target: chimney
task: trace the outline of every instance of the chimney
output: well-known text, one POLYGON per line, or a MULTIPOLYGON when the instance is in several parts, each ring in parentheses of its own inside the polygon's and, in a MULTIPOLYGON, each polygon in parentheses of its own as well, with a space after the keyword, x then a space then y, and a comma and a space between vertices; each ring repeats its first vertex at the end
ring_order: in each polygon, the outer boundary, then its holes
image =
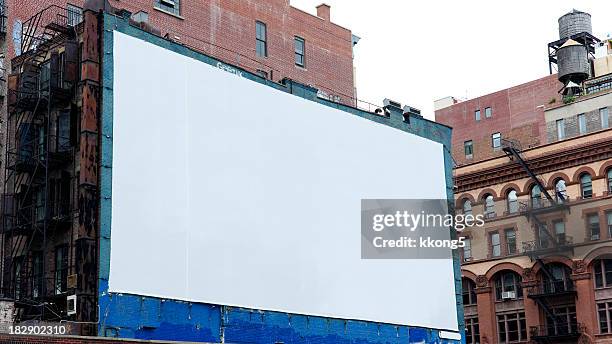
POLYGON ((316 7, 317 11, 317 16, 327 21, 330 21, 330 6, 324 3, 323 3, 316 7))

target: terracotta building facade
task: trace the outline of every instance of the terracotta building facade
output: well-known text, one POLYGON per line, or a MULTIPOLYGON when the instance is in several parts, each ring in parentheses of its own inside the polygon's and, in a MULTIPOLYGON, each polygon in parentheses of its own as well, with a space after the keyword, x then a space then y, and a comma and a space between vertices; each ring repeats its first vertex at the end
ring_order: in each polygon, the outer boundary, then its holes
POLYGON ((437 103, 436 120, 453 127, 453 156, 456 162, 455 175, 456 212, 467 214, 482 214, 485 219, 484 226, 466 229, 460 235, 466 238, 466 245, 462 250, 462 281, 467 343, 612 343, 612 230, 612 107, 611 88, 606 76, 588 79, 585 84, 597 84, 577 96, 569 96, 558 93, 563 87, 554 74, 522 85, 464 102, 446 99, 437 103))
POLYGON ((504 156, 456 168, 457 212, 483 214, 487 220, 483 228, 471 228, 462 233, 469 241, 462 253, 463 300, 469 343, 501 343, 539 341, 554 337, 554 343, 575 343, 582 339, 592 343, 609 343, 611 338, 609 303, 612 296, 612 284, 604 277, 612 275, 612 130, 608 129, 586 135, 522 151, 521 155, 537 175, 545 189, 553 200, 549 201, 540 187, 517 163, 504 156))

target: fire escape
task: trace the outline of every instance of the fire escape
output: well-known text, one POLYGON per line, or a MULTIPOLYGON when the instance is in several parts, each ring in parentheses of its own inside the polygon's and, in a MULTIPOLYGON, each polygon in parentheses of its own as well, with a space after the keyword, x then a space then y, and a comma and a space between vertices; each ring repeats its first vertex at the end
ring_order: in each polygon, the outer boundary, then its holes
POLYGON ((70 261, 68 254, 56 255, 55 264, 50 264, 49 245, 55 242, 56 232, 70 228, 74 212, 71 196, 71 177, 67 169, 73 161, 74 147, 71 132, 75 116, 65 108, 70 108, 77 82, 78 50, 75 25, 80 15, 58 6, 50 6, 23 23, 21 41, 21 55, 13 60, 13 72, 8 79, 8 111, 5 157, 4 193, 2 198, 3 272, 2 297, 14 299, 17 312, 17 320, 60 320, 65 312, 57 298, 64 290, 62 283, 66 280, 70 261), (55 48, 61 45, 66 48, 60 53, 55 48))
POLYGON ((554 199, 546 188, 545 183, 536 175, 522 155, 522 151, 518 142, 502 138, 502 148, 511 161, 517 163, 534 183, 534 188, 540 192, 535 196, 532 192, 530 202, 520 205, 520 210, 534 227, 536 240, 523 242, 523 252, 539 265, 543 279, 528 290, 528 297, 534 300, 544 312, 547 320, 546 325, 530 328, 531 339, 539 343, 559 343, 575 341, 581 334, 581 325, 557 315, 552 305, 560 301, 575 303, 576 294, 573 282, 570 278, 560 278, 554 275, 543 261, 544 257, 556 254, 573 254, 573 238, 563 233, 551 234, 546 224, 540 220, 539 216, 556 212, 570 211, 567 196, 556 193, 554 199))

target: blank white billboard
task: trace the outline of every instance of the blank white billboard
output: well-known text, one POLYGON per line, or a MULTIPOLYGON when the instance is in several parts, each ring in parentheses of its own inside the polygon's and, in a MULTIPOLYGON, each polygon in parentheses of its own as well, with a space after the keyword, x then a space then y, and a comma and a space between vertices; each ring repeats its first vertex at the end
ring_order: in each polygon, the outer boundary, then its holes
POLYGON ((114 85, 111 258, 109 291, 266 310, 454 330, 458 329, 452 260, 361 260, 360 201, 366 198, 446 198, 442 145, 272 88, 124 34, 114 32, 114 85))

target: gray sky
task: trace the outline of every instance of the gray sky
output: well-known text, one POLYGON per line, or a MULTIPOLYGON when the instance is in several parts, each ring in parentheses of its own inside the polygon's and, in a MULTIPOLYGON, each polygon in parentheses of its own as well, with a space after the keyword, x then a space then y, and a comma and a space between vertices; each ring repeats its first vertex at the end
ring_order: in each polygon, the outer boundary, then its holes
MULTIPOLYGON (((433 119, 433 100, 450 95, 461 98, 471 98, 548 75, 547 44, 558 39, 558 18, 574 8, 591 13, 594 33, 601 38, 612 32, 612 23, 608 20, 612 9, 612 1, 576 1, 558 0, 554 2, 533 0, 491 1, 473 0, 469 1, 339 0, 325 0, 331 7, 332 21, 349 29, 362 38, 356 49, 356 57, 358 98, 378 104, 386 97, 423 109, 424 117, 433 119)), ((292 5, 308 12, 315 13, 315 7, 324 0, 291 0, 292 5)))

